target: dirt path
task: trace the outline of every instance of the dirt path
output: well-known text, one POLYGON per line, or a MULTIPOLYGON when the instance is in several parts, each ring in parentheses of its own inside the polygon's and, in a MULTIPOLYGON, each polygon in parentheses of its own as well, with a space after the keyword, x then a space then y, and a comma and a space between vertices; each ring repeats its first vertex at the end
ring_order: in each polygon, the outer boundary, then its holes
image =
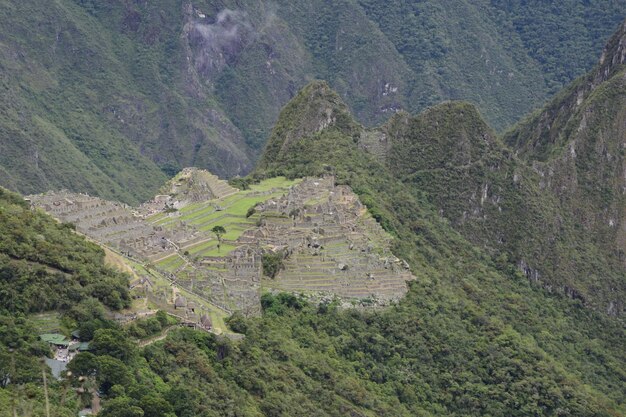
POLYGON ((175 328, 180 327, 180 325, 172 325, 164 330, 160 335, 153 337, 149 339, 143 340, 138 341, 138 346, 140 347, 144 347, 161 340, 164 340, 167 336, 167 335, 171 330, 175 328))

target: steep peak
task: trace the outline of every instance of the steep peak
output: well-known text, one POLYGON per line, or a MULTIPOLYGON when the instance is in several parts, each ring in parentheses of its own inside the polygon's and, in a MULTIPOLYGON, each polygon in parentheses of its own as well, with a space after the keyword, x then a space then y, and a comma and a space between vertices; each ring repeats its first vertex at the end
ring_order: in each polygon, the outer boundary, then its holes
POLYGON ((610 39, 604 49, 600 58, 599 64, 595 74, 594 81, 596 84, 604 81, 611 77, 617 68, 621 65, 626 64, 626 19, 610 39))
POLYGON ((388 138, 389 164, 413 165, 417 162, 433 164, 437 166, 448 164, 463 165, 481 158, 483 154, 493 148, 497 141, 496 135, 484 120, 475 106, 470 103, 459 101, 449 101, 434 106, 415 116, 399 115, 392 118, 383 128, 388 138))
POLYGON ((302 138, 309 137, 328 129, 336 129, 351 136, 357 135, 362 128, 354 119, 348 107, 337 93, 324 81, 314 80, 303 88, 299 92, 282 110, 268 143, 260 163, 261 167, 287 151, 292 144, 302 138))
MULTIPOLYGON (((568 149, 567 143, 578 135, 586 132, 590 122, 587 118, 594 113, 598 117, 606 112, 593 112, 598 106, 611 109, 609 113, 613 114, 620 110, 622 106, 612 102, 620 98, 624 83, 619 74, 624 70, 626 62, 626 21, 624 21, 607 43, 596 67, 584 76, 576 80, 558 94, 540 111, 532 114, 504 135, 504 141, 514 148, 517 154, 527 159, 545 162, 560 155, 568 149), (596 94, 601 91, 607 92, 602 94, 596 94)), ((608 122, 611 118, 607 116, 596 121, 608 122)))

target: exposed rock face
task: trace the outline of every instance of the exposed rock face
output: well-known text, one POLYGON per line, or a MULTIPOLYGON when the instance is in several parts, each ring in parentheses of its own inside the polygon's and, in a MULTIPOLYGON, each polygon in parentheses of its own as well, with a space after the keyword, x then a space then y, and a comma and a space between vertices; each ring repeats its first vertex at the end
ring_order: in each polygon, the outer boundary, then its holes
POLYGON ((626 64, 626 21, 624 21, 609 41, 606 46, 600 58, 599 65, 595 72, 594 80, 596 84, 598 84, 609 79, 615 72, 620 70, 620 65, 626 64))
MULTIPOLYGON (((558 149, 546 144, 536 146, 551 150, 542 154, 546 160, 521 159, 503 145, 470 104, 450 103, 437 106, 415 117, 397 115, 383 129, 387 139, 386 163, 389 169, 409 187, 427 193, 439 210, 467 239, 485 248, 496 257, 505 254, 531 281, 579 300, 585 304, 615 314, 622 314, 626 295, 623 225, 624 213, 624 124, 626 109, 626 93, 623 76, 613 77, 586 93, 573 92, 563 100, 553 103, 546 112, 536 117, 536 126, 546 126, 545 135, 563 141, 558 149), (558 115, 554 120, 550 118, 550 109, 555 109, 558 115), (609 90, 616 94, 605 95, 609 90)), ((541 130, 536 127, 515 135, 535 144, 532 133, 541 130)))
POLYGON ((526 160, 541 177, 539 188, 556 196, 563 211, 578 226, 577 234, 600 249, 604 262, 621 275, 622 279, 610 282, 603 309, 612 314, 620 314, 624 308, 624 294, 626 290, 626 182, 626 162, 624 154, 626 147, 626 49, 626 21, 608 42, 596 68, 575 82, 550 103, 542 112, 529 118, 504 137, 522 158, 526 160))

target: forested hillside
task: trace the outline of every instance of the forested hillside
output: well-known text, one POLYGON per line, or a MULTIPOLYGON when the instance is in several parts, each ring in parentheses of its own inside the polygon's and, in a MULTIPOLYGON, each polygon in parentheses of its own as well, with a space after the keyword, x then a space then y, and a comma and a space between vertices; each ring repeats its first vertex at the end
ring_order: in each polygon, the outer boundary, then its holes
POLYGON ((248 174, 269 135, 281 107, 312 78, 325 79, 337 90, 360 122, 370 126, 382 122, 400 108, 414 113, 446 99, 466 99, 478 106, 488 122, 499 130, 507 127, 594 63, 604 41, 626 13, 625 0, 592 2, 573 0, 548 5, 544 2, 450 1, 389 2, 363 1, 263 2, 256 0, 188 3, 169 0, 144 2, 61 0, 43 7, 35 1, 11 2, 0 2, 0 59, 3 110, 0 114, 0 184, 27 193, 64 188, 135 203, 150 197, 165 179, 186 166, 198 166, 224 177, 248 174))
MULTIPOLYGON (((90 340, 95 330, 113 325, 105 317, 105 309, 119 309, 130 305, 127 277, 104 266, 104 251, 96 245, 75 234, 71 225, 58 223, 46 214, 32 212, 28 203, 20 196, 0 188, 0 415, 11 416, 12 404, 21 410, 17 415, 43 415, 44 397, 42 382, 42 369, 48 370, 42 366, 41 358, 50 354, 48 344, 40 341, 34 325, 34 313, 54 311, 63 313, 63 321, 71 330, 78 329, 83 337, 90 340)), ((78 408, 78 399, 73 391, 62 393, 62 386, 50 377, 55 415, 76 415, 69 410, 78 408)))
MULTIPOLYGON (((341 310, 334 302, 311 305, 291 294, 263 295, 263 317, 246 319, 237 313, 228 321, 233 330, 245 334, 243 341, 233 342, 199 330, 171 330, 165 339, 142 348, 134 342, 138 326, 148 329, 167 325, 167 318, 157 315, 157 322, 122 327, 108 319, 103 303, 114 309, 121 305, 107 297, 117 292, 124 306, 123 278, 102 267, 102 252, 44 214, 32 213, 16 194, 2 193, 0 215, 11 224, 18 224, 19 236, 3 232, 2 246, 13 257, 2 266, 2 295, 15 290, 16 294, 50 286, 51 290, 38 297, 52 304, 20 303, 20 309, 8 308, 2 313, 0 363, 3 378, 0 390, 0 416, 12 416, 13 406, 23 416, 44 415, 46 397, 41 372, 50 372, 38 360, 49 348, 36 339, 35 317, 27 313, 52 308, 61 314, 64 329, 79 326, 81 338, 90 340, 91 352, 80 353, 69 365, 72 375, 58 382, 48 373, 47 395, 52 415, 71 416, 91 402, 94 390, 99 391, 103 416, 182 416, 263 415, 378 416, 495 415, 624 416, 624 331, 619 321, 584 308, 579 302, 546 292, 505 263, 495 262, 452 230, 423 199, 410 195, 344 133, 342 124, 296 141, 311 150, 328 149, 329 142, 338 145, 334 154, 318 154, 363 196, 382 223, 398 235, 396 253, 408 255, 417 280, 410 285, 409 294, 396 305, 383 310, 341 310), (32 286, 16 283, 14 264, 35 262, 33 268, 39 279, 32 286), (89 271, 100 271, 100 285, 113 285, 101 293, 91 286, 89 271), (68 295, 56 286, 60 282, 71 285, 77 273, 80 280, 68 295), (352 176, 347 175, 348 167, 357 167, 352 176)), ((282 155, 293 162, 285 168, 295 174, 302 154, 282 155)))
MULTIPOLYGON (((370 209, 381 217, 379 221, 390 230, 399 230, 389 222, 389 204, 401 204, 384 172, 402 184, 401 192, 421 197, 466 238, 500 261, 520 270, 532 281, 612 315, 623 315, 626 292, 623 219, 626 208, 623 197, 623 102, 624 26, 610 40, 597 67, 562 93, 540 114, 524 122, 507 136, 509 143, 518 142, 519 152, 525 155, 531 149, 547 162, 522 160, 500 140, 472 104, 460 102, 449 102, 435 106, 416 116, 399 112, 380 128, 365 130, 352 117, 347 106, 325 83, 312 83, 284 109, 259 165, 260 173, 294 176, 332 173, 353 186, 370 209), (358 145, 337 140, 315 141, 316 134, 330 127, 358 145), (348 145, 366 150, 369 156, 355 155, 348 145), (335 154, 349 153, 349 162, 337 162, 335 154), (370 183, 362 185, 362 178, 369 178, 370 183), (372 189, 385 194, 372 196, 372 189)), ((409 225, 420 210, 407 208, 397 217, 409 225)), ((416 202, 406 207, 420 207, 416 202)))

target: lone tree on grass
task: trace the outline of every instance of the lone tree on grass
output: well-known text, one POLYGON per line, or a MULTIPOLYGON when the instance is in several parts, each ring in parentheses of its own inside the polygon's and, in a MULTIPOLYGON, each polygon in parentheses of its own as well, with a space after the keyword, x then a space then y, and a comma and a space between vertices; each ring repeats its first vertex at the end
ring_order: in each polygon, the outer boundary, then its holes
POLYGON ((222 241, 222 237, 226 232, 225 228, 220 225, 216 225, 218 226, 214 226, 211 230, 216 236, 218 240, 217 248, 219 253, 220 249, 222 241))

